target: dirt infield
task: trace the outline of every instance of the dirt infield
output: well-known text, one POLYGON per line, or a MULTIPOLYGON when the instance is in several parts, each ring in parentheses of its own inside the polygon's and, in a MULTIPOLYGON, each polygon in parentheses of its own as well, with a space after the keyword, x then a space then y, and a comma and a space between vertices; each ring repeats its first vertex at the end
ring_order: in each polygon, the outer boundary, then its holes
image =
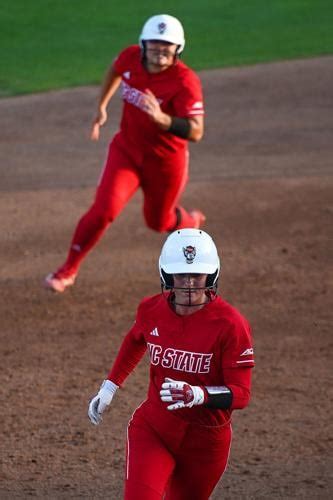
MULTIPOLYGON (((201 73, 206 97, 207 111, 205 140, 191 148, 191 178, 182 202, 187 207, 200 206, 208 216, 205 229, 213 235, 222 252, 223 266, 220 284, 221 294, 248 317, 254 328, 257 365, 254 374, 252 403, 246 410, 234 413, 234 440, 229 466, 212 499, 328 499, 333 497, 332 420, 330 413, 332 401, 332 309, 329 303, 332 269, 332 253, 329 236, 332 231, 333 85, 333 57, 313 59, 201 73)), ((145 229, 141 212, 141 193, 137 194, 84 264, 76 286, 61 296, 49 293, 41 287, 43 276, 62 263, 76 220, 89 205, 104 157, 108 139, 116 129, 120 107, 119 102, 111 106, 110 123, 98 145, 87 141, 98 89, 92 87, 0 100, 1 238, 0 254, 1 304, 1 462, 0 499, 122 498, 126 422, 146 392, 148 364, 142 362, 117 396, 102 425, 95 429, 86 418, 87 403, 106 374, 124 334, 133 321, 136 306, 142 296, 159 292, 159 280, 156 262, 164 236, 145 229)))

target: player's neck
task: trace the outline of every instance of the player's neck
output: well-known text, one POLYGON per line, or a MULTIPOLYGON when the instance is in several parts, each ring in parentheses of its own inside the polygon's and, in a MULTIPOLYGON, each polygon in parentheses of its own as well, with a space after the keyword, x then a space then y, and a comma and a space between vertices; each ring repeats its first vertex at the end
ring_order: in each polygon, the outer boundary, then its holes
POLYGON ((180 299, 178 303, 176 296, 171 303, 171 305, 176 313, 177 314, 181 316, 187 316, 192 314, 198 311, 204 307, 209 301, 209 299, 205 294, 204 296, 197 298, 196 303, 197 301, 197 305, 194 303, 181 303, 180 299))
POLYGON ((195 306, 190 306, 184 305, 174 304, 174 310, 178 316, 187 316, 192 314, 198 311, 203 308, 206 304, 202 304, 195 306))

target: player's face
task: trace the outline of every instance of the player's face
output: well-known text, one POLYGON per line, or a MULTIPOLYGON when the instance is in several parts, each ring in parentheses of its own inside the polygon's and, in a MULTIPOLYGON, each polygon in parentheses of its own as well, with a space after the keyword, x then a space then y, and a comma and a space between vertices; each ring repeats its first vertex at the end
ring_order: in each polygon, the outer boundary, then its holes
POLYGON ((177 45, 166 42, 160 41, 146 41, 146 59, 148 70, 153 72, 157 72, 162 71, 173 65, 175 56, 176 55, 177 45))
POLYGON ((173 274, 174 282, 174 287, 173 291, 175 295, 175 304, 187 306, 189 305, 193 306, 197 305, 201 305, 207 302, 206 290, 206 286, 207 274, 173 274))

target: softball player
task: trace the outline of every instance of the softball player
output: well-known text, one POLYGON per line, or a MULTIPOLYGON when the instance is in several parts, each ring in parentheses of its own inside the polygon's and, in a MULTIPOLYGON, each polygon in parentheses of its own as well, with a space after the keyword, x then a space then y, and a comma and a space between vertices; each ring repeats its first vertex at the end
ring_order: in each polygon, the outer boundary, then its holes
POLYGON ((102 413, 111 402, 115 393, 148 350, 150 360, 150 381, 147 398, 134 413, 128 425, 125 494, 125 500, 143 499, 148 500, 166 499, 171 500, 201 500, 208 499, 226 467, 231 444, 231 414, 234 409, 242 409, 248 404, 250 395, 251 369, 254 365, 252 341, 248 322, 238 311, 217 295, 217 285, 220 268, 220 262, 214 242, 208 234, 198 229, 183 229, 173 232, 167 239, 162 249, 159 265, 163 293, 143 300, 138 307, 136 321, 124 340, 110 372, 97 394, 90 402, 88 413, 91 422, 96 425, 102 420, 102 413))
POLYGON ((61 293, 69 286, 73 285, 81 262, 88 252, 97 242, 108 226, 118 215, 140 186, 144 195, 144 205, 143 210, 146 223, 151 229, 161 232, 187 227, 199 227, 206 217, 198 210, 187 211, 178 204, 188 178, 188 141, 198 142, 203 137, 203 99, 200 81, 196 74, 178 59, 185 46, 184 32, 181 23, 174 17, 167 15, 157 15, 147 20, 139 39, 140 45, 130 46, 120 53, 111 66, 102 89, 97 115, 90 135, 93 140, 99 140, 100 128, 107 120, 107 105, 121 83, 124 104, 120 130, 111 141, 107 160, 91 207, 80 220, 74 234, 66 261, 56 272, 48 275, 45 281, 46 287, 61 293))

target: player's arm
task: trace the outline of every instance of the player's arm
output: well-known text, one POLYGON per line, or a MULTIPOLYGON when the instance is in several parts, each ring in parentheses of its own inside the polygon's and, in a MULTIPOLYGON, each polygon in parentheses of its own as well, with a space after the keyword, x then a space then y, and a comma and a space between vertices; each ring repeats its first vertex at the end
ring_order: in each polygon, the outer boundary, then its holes
POLYGON ((135 368, 142 358, 146 351, 147 346, 143 336, 136 336, 136 325, 135 325, 126 336, 123 341, 113 365, 107 377, 107 379, 112 381, 120 387, 126 379, 135 368))
POLYGON ((254 367, 254 361, 250 326, 246 319, 234 311, 234 317, 230 324, 230 328, 225 336, 221 365, 221 379, 223 382, 223 387, 204 387, 206 407, 221 409, 240 409, 244 408, 248 405, 250 398, 252 368, 254 367))
POLYGON ((205 397, 205 405, 210 408, 223 409, 244 409, 248 404, 250 399, 251 377, 252 369, 248 367, 246 368, 236 368, 224 369, 223 374, 224 386, 208 386, 204 387, 205 397))
POLYGON ((118 74, 113 65, 109 69, 107 73, 101 89, 100 97, 98 105, 98 109, 97 114, 92 126, 91 135, 91 140, 98 140, 100 133, 100 127, 106 123, 107 119, 107 107, 110 100, 117 90, 121 82, 121 75, 118 74))
POLYGON ((204 122, 203 115, 197 115, 187 118, 175 117, 163 112, 158 101, 153 93, 148 89, 146 89, 142 102, 142 110, 147 113, 160 129, 173 134, 184 139, 194 142, 200 141, 203 136, 204 130, 204 122))
POLYGON ((184 138, 193 142, 198 142, 202 139, 204 131, 204 120, 203 115, 198 115, 189 118, 171 117, 170 125, 167 129, 167 131, 179 137, 184 138))
POLYGON ((105 410, 110 404, 117 390, 137 365, 143 356, 146 350, 146 343, 138 328, 137 324, 135 324, 126 336, 122 343, 115 361, 107 377, 103 382, 97 394, 90 402, 88 410, 88 415, 91 421, 94 425, 98 425, 102 419, 102 415, 105 410))
POLYGON ((188 138, 193 142, 198 142, 202 139, 204 132, 204 119, 203 115, 197 115, 187 119, 190 124, 190 133, 188 138))

